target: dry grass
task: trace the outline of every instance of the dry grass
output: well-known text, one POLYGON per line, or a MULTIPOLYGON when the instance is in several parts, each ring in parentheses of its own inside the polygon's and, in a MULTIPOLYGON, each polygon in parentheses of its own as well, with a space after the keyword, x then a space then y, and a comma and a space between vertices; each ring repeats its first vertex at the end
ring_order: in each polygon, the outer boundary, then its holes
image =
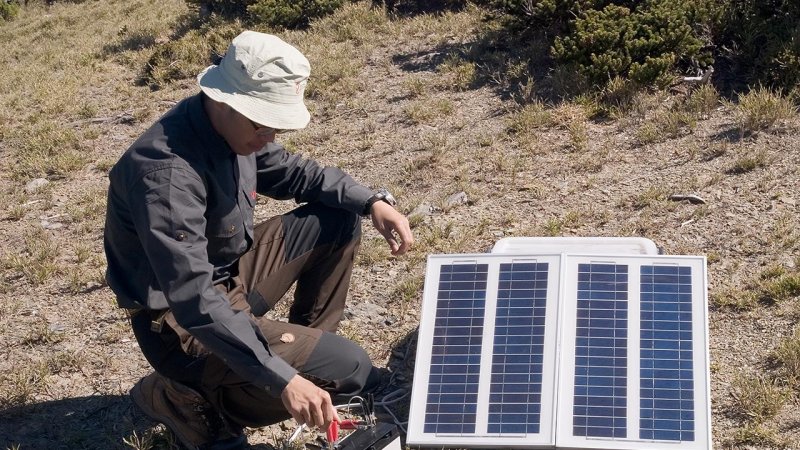
MULTIPOLYGON (((710 280, 714 403, 730 409, 713 416, 714 444, 756 448, 797 447, 796 416, 787 405, 794 384, 799 261, 797 138, 791 133, 754 132, 795 128, 798 116, 777 96, 757 90, 727 104, 709 84, 680 97, 661 92, 641 92, 622 80, 613 80, 600 95, 550 103, 536 98, 543 87, 580 85, 573 73, 556 68, 544 79, 533 79, 522 54, 548 51, 532 45, 510 54, 486 46, 483 15, 474 5, 463 12, 390 18, 383 9, 358 1, 305 30, 281 34, 307 54, 313 66, 308 103, 314 118, 310 128, 286 135, 287 148, 346 169, 365 184, 390 187, 407 213, 423 203, 434 211, 413 220, 417 244, 409 256, 393 257, 367 222, 351 288, 352 299, 371 302, 390 311, 391 327, 375 325, 358 317, 348 320, 341 332, 364 345, 379 364, 385 363, 391 346, 416 330, 425 262, 429 253, 483 252, 501 237, 531 235, 596 236, 648 236, 670 253, 708 254, 710 280), (671 202, 669 194, 693 192, 707 199, 707 205, 671 202), (470 203, 447 203, 451 195, 466 191, 470 203), (748 379, 735 378, 742 366, 758 367, 748 379), (749 137, 738 140, 729 133, 732 122, 749 137)), ((193 75, 241 24, 210 24, 206 34, 189 30, 183 1, 114 0, 102 3, 60 3, 26 6, 19 18, 0 27, 4 71, 0 76, 0 225, 0 350, 0 404, 2 408, 54 401, 66 412, 85 396, 116 398, 107 422, 119 424, 130 412, 126 390, 149 369, 103 280, 102 224, 108 169, 133 139, 174 101, 195 92, 193 75), (154 71, 158 90, 137 84, 149 60, 154 71), (46 177, 51 183, 38 193, 27 193, 24 185, 34 177, 46 177)), ((114 443, 103 448, 171 448, 171 435, 160 428, 121 425, 124 430, 95 429, 114 443)), ((286 433, 278 427, 253 431, 252 441, 279 443, 286 433)), ((275 202, 259 203, 259 219, 292 206, 275 202)), ((27 413, 32 422, 47 420, 36 412, 27 413)))
POLYGON ((740 96, 735 111, 735 116, 737 124, 742 133, 747 134, 769 129, 781 121, 789 119, 795 116, 797 112, 794 106, 790 100, 781 96, 775 92, 765 88, 760 87, 740 96))
POLYGON ((736 412, 745 416, 750 423, 760 424, 775 417, 791 397, 791 393, 787 389, 760 375, 742 375, 734 381, 732 394, 737 408, 736 412))

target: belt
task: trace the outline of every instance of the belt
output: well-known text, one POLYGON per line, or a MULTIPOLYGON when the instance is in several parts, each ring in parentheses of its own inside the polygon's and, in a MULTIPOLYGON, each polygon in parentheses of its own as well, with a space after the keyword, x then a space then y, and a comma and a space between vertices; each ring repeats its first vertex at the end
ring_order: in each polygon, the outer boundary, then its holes
POLYGON ((157 310, 151 310, 143 308, 125 308, 130 320, 142 314, 148 314, 151 320, 150 327, 151 332, 161 333, 164 323, 165 317, 169 309, 157 310))

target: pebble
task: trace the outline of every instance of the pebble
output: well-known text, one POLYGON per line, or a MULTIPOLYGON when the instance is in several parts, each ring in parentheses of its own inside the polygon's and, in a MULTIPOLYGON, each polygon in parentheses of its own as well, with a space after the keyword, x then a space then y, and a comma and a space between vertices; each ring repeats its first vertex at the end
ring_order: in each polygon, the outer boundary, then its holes
POLYGON ((445 208, 449 209, 457 206, 469 203, 469 199, 467 195, 464 191, 462 191, 449 196, 445 202, 445 208))
POLYGON ((30 194, 32 194, 38 191, 43 187, 50 183, 49 181, 43 178, 36 178, 27 183, 25 187, 25 191, 30 194))
POLYGON ((408 218, 411 219, 415 217, 426 217, 432 215, 433 209, 429 204, 422 203, 415 208, 410 214, 409 212, 408 218))
POLYGON ((387 310, 379 305, 367 302, 359 303, 348 306, 345 311, 345 317, 349 319, 357 318, 368 322, 384 324, 387 319, 387 310))
POLYGON ((58 229, 63 227, 63 223, 54 222, 50 222, 46 220, 42 220, 41 222, 41 226, 46 229, 51 230, 58 229))

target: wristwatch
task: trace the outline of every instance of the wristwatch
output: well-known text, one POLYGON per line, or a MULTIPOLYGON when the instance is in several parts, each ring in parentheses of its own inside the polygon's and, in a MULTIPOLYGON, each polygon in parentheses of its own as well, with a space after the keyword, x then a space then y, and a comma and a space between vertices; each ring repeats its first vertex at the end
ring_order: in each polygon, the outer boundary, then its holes
POLYGON ((382 201, 392 206, 396 206, 397 202, 394 196, 385 188, 381 188, 372 195, 367 201, 365 205, 365 208, 362 214, 364 216, 370 215, 372 205, 378 201, 382 201))

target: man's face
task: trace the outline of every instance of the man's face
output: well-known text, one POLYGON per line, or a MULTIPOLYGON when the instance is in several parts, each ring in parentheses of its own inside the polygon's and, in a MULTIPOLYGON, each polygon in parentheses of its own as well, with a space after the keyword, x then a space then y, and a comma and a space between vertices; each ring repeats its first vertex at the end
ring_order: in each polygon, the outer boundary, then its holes
POLYGON ((233 151, 237 154, 245 156, 256 152, 269 143, 275 141, 275 135, 281 131, 255 123, 231 108, 228 109, 230 113, 227 118, 227 128, 223 136, 233 151))

